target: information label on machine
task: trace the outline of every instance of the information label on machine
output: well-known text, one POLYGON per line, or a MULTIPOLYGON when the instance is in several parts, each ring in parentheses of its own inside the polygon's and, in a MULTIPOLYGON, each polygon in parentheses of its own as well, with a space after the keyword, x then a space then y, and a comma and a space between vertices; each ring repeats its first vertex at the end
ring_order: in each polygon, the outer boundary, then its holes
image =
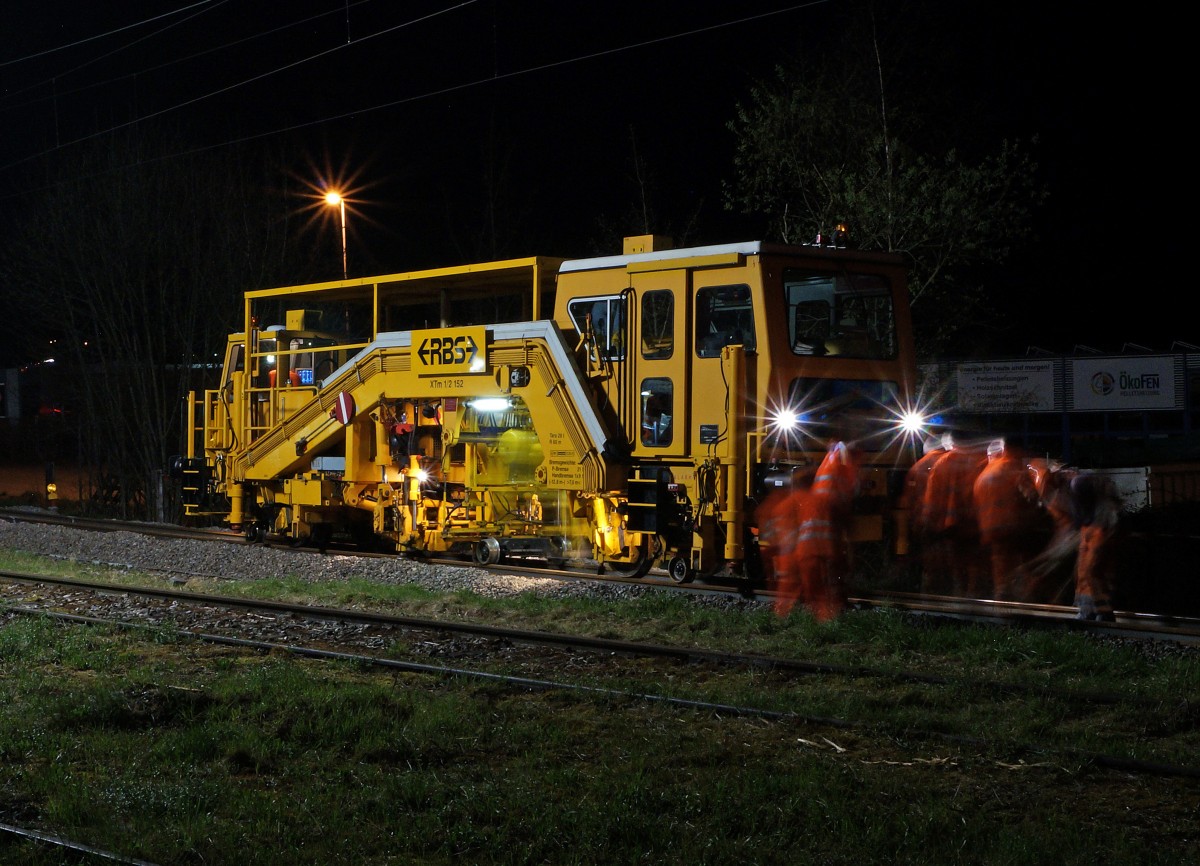
POLYGON ((451 376, 455 374, 483 373, 487 369, 486 346, 486 328, 482 326, 412 331, 412 367, 418 376, 451 376))
POLYGON ((547 486, 556 489, 568 489, 573 490, 582 488, 584 484, 584 470, 582 465, 577 462, 568 463, 551 461, 547 465, 547 486))

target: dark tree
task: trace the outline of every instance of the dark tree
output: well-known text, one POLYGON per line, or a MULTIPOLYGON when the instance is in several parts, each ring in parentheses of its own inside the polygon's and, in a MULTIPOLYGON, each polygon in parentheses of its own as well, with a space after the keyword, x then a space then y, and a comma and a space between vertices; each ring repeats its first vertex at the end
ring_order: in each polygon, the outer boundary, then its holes
MULTIPOLYGON (((920 351, 931 354, 943 351, 965 330, 1000 326, 987 302, 986 269, 1004 261, 1031 232, 1033 214, 1046 197, 1031 150, 1036 143, 1005 140, 982 145, 966 127, 963 116, 934 101, 924 78, 911 72, 911 45, 917 44, 906 24, 907 40, 886 40, 881 35, 889 26, 869 9, 835 46, 811 51, 802 63, 778 67, 774 79, 754 87, 728 126, 735 136, 734 181, 726 185, 726 207, 762 216, 768 236, 791 242, 808 242, 844 223, 855 246, 901 252, 909 260, 911 292, 920 351)), ((937 63, 936 51, 926 50, 917 61, 924 71, 937 63)), ((929 50, 929 35, 921 43, 929 50)))
POLYGON ((181 427, 187 391, 212 382, 228 332, 241 329, 242 292, 278 281, 291 259, 285 204, 267 193, 262 159, 249 160, 231 149, 179 156, 167 141, 144 135, 111 139, 61 160, 44 188, 28 195, 22 207, 25 218, 8 237, 0 257, 0 282, 31 353, 55 338, 58 364, 70 370, 65 377, 75 387, 66 416, 78 441, 78 456, 123 515, 160 518, 166 514, 160 484, 169 456, 184 451, 181 427))
POLYGON ((693 201, 669 190, 661 168, 661 155, 657 160, 647 153, 637 130, 632 125, 629 129, 629 155, 625 174, 613 185, 624 204, 623 209, 613 213, 601 213, 595 217, 595 232, 587 244, 587 254, 602 256, 614 254, 622 249, 622 241, 626 236, 656 234, 670 238, 676 247, 685 247, 697 242, 700 221, 705 205, 703 198, 693 201))

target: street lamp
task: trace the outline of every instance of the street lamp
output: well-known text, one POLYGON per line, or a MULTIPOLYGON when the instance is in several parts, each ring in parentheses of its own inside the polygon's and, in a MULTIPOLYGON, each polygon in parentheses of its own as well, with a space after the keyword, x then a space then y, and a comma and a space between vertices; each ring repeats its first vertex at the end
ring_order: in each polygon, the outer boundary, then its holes
POLYGON ((343 279, 347 279, 347 254, 346 231, 346 220, 345 199, 336 191, 331 190, 325 194, 325 201, 328 205, 340 208, 341 230, 343 269, 343 279))

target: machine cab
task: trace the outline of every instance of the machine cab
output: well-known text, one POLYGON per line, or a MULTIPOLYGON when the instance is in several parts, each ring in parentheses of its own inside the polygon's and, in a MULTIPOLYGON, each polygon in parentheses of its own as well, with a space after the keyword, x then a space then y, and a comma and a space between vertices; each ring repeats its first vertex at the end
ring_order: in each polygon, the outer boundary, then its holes
POLYGON ((556 321, 582 345, 590 374, 635 458, 671 461, 711 450, 737 429, 755 438, 760 454, 817 454, 831 438, 866 438, 862 444, 872 452, 893 451, 880 422, 899 412, 915 380, 904 271, 898 256, 824 247, 796 247, 755 242, 676 250, 662 237, 627 238, 624 255, 564 262, 560 270, 556 321), (741 359, 735 372, 728 358, 733 346, 741 359), (797 424, 783 436, 775 429, 791 419, 797 424))

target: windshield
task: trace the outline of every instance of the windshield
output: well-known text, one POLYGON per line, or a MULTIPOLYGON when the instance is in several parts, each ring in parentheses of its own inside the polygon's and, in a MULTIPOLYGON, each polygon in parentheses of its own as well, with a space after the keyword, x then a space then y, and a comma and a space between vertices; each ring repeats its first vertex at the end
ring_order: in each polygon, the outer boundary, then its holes
POLYGON ((797 268, 784 271, 784 287, 791 349, 797 355, 836 356, 869 359, 889 359, 896 357, 897 345, 890 287, 886 279, 878 275, 804 272, 797 268))

